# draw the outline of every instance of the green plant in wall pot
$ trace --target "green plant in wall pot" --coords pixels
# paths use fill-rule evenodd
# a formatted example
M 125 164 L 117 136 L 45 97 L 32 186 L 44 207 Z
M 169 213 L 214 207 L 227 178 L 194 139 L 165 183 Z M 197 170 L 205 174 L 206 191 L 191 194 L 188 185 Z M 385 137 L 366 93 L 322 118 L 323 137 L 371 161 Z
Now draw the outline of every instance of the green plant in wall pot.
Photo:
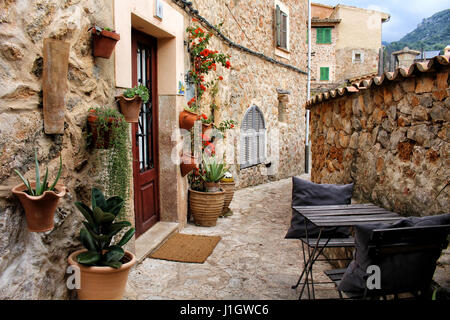
M 80 230 L 80 240 L 85 249 L 76 251 L 69 256 L 69 264 L 78 266 L 81 271 L 81 287 L 78 291 L 78 297 L 81 299 L 120 299 L 122 296 L 129 270 L 136 261 L 135 257 L 131 252 L 127 251 L 122 248 L 134 235 L 135 229 L 131 228 L 122 235 L 119 240 L 114 238 L 124 229 L 131 227 L 131 223 L 127 221 L 116 221 L 116 220 L 124 205 L 124 201 L 121 197 L 117 196 L 106 198 L 100 189 L 92 188 L 91 207 L 81 202 L 75 202 L 75 205 L 82 214 L 85 219 L 83 222 L 84 227 Z
M 56 177 L 53 183 L 49 186 L 48 175 L 48 169 L 47 167 L 42 182 L 39 166 L 37 151 L 35 149 L 35 181 L 31 182 L 27 179 L 17 170 L 13 170 L 20 178 L 24 182 L 12 188 L 12 193 L 19 199 L 25 211 L 28 230 L 32 232 L 42 232 L 52 230 L 54 226 L 54 213 L 60 198 L 64 196 L 66 192 L 66 187 L 58 183 L 62 170 L 62 159 L 61 154 L 59 160 L 59 169 Z
M 88 123 L 91 131 L 90 135 L 91 145 L 100 149 L 106 149 L 105 152 L 98 152 L 98 162 L 101 169 L 99 183 L 105 186 L 107 195 L 119 195 L 125 202 L 128 200 L 130 188 L 131 162 L 129 135 L 129 126 L 122 115 L 116 109 L 103 107 L 89 109 Z M 123 208 L 119 216 L 123 216 L 124 210 Z
M 122 94 L 116 97 L 119 103 L 121 113 L 124 115 L 126 121 L 132 123 L 137 123 L 139 118 L 142 103 L 147 103 L 150 97 L 149 91 L 147 87 L 143 85 L 139 85 L 133 88 L 125 90 Z

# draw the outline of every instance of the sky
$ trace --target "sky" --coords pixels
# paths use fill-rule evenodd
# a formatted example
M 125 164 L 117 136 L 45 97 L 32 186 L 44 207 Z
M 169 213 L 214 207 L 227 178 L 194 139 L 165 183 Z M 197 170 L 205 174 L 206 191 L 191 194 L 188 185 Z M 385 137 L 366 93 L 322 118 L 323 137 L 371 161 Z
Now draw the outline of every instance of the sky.
M 314 2 L 334 6 L 338 4 L 342 4 L 381 11 L 388 13 L 391 15 L 390 21 L 383 24 L 383 31 L 382 40 L 390 42 L 397 41 L 401 39 L 405 35 L 416 28 L 417 25 L 425 18 L 431 17 L 433 14 L 446 9 L 450 9 L 450 0 L 311 0 Z

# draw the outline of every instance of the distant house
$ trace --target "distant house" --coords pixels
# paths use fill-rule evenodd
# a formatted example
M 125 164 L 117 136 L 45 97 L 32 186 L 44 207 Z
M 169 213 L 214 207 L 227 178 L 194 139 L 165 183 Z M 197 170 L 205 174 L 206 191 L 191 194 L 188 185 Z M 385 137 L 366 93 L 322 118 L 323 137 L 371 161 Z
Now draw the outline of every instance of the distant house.
M 312 2 L 311 7 L 311 45 L 312 49 L 311 74 L 311 89 L 313 93 L 335 88 L 348 83 L 351 79 L 374 75 L 378 74 L 379 53 L 382 46 L 381 41 L 382 23 L 389 20 L 390 15 L 382 12 L 343 5 L 338 5 L 334 7 Z
M 435 57 L 440 55 L 440 50 L 436 50 L 438 51 L 424 51 L 417 55 L 415 58 L 416 61 L 425 61 L 430 60 Z

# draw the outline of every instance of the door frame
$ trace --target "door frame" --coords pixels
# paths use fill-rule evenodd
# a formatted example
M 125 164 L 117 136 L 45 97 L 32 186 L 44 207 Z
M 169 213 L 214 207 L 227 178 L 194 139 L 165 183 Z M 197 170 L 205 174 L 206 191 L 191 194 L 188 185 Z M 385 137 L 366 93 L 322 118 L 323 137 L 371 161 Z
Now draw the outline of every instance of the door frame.
M 155 199 L 156 217 L 157 215 L 156 221 L 149 226 L 144 227 L 137 214 L 137 205 L 141 204 L 139 188 L 140 190 L 138 175 L 140 174 L 139 163 L 139 156 L 138 152 L 139 148 L 136 148 L 136 137 L 135 133 L 137 129 L 138 123 L 132 123 L 132 163 L 133 177 L 134 211 L 136 234 L 136 238 L 137 238 L 144 233 L 160 220 L 161 216 L 160 207 L 160 176 L 159 153 L 159 103 L 158 94 L 157 71 L 157 39 L 147 34 L 141 32 L 133 28 L 132 31 L 132 41 L 131 47 L 132 53 L 131 57 L 132 61 L 132 85 L 133 87 L 137 85 L 137 63 L 136 59 L 137 55 L 137 41 L 147 45 L 151 48 L 151 66 L 152 70 L 151 75 L 152 79 L 151 80 L 152 85 L 151 90 L 153 117 L 152 116 L 153 130 L 152 134 L 154 154 L 154 169 L 156 172 L 156 176 L 155 180 L 157 189 Z M 136 159 L 137 159 L 138 164 L 136 167 Z

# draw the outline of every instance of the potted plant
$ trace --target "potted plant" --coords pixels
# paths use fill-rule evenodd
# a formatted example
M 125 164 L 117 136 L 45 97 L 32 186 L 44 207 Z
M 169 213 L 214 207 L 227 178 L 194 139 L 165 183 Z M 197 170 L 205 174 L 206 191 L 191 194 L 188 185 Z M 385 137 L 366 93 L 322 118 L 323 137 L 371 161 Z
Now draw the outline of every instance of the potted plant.
M 189 155 L 183 154 L 181 158 L 180 168 L 181 170 L 181 174 L 183 177 L 187 175 L 189 173 L 196 168 L 195 159 L 195 157 L 191 155 Z
M 195 112 L 197 112 L 197 108 L 193 103 L 195 98 L 193 98 L 188 102 L 188 106 L 184 108 L 184 109 L 179 115 L 179 125 L 181 129 L 190 130 L 194 125 L 195 121 L 199 120 L 200 116 Z
M 19 199 L 25 211 L 27 227 L 30 232 L 43 232 L 51 230 L 54 228 L 54 214 L 60 198 L 64 197 L 66 190 L 65 186 L 57 183 L 60 177 L 62 170 L 62 157 L 60 157 L 59 169 L 55 180 L 52 185 L 49 186 L 48 181 L 48 169 L 47 167 L 42 183 L 40 175 L 39 166 L 37 155 L 37 151 L 35 151 L 35 182 L 31 182 L 23 177 L 18 170 L 14 170 L 23 182 L 12 189 L 12 193 Z
M 212 119 L 207 117 L 205 114 L 203 114 L 201 115 L 202 129 L 202 133 L 204 133 L 208 130 L 212 128 Z
M 146 103 L 149 99 L 149 92 L 148 88 L 143 85 L 139 85 L 129 89 L 125 90 L 122 94 L 116 97 L 119 102 L 120 110 L 124 116 L 126 121 L 130 123 L 137 123 L 138 121 L 142 103 Z
M 226 170 L 225 169 L 223 164 L 217 163 L 215 157 L 211 156 L 212 157 L 204 157 L 198 173 L 203 182 L 204 191 L 189 189 L 189 203 L 190 211 L 194 218 L 195 223 L 202 226 L 215 226 L 217 222 L 217 219 L 222 212 L 225 192 L 218 187 L 220 179 L 222 179 Z M 191 187 L 196 184 L 191 182 Z
M 224 200 L 224 204 L 221 216 L 228 215 L 229 215 L 230 211 L 229 205 L 231 202 L 233 198 L 235 190 L 235 182 L 233 177 L 231 173 L 230 172 L 226 172 L 223 177 L 220 181 L 220 187 L 224 190 L 225 194 Z
M 115 236 L 125 228 L 132 226 L 128 221 L 116 221 L 117 216 L 122 209 L 124 201 L 120 196 L 114 196 L 106 199 L 100 189 L 92 188 L 91 208 L 81 202 L 74 203 L 87 221 L 83 221 L 84 227 L 80 231 L 80 240 L 85 249 L 79 250 L 72 253 L 68 258 L 69 265 L 76 266 L 80 269 L 80 287 L 77 291 L 79 300 L 118 300 L 122 298 L 125 288 L 130 268 L 136 263 L 136 258 L 132 253 L 122 248 L 132 237 L 135 233 L 135 229 L 131 228 L 123 235 L 119 241 L 115 241 Z
M 118 135 L 122 133 L 126 127 L 125 118 L 117 110 L 105 107 L 99 107 L 95 108 L 90 108 L 88 118 L 88 128 L 90 132 L 90 145 L 98 149 L 109 149 Z
M 92 30 L 93 38 L 93 53 L 94 57 L 99 57 L 109 59 L 114 49 L 116 44 L 120 39 L 120 35 L 113 30 L 109 28 L 102 28 L 98 26 L 92 26 L 88 31 Z

